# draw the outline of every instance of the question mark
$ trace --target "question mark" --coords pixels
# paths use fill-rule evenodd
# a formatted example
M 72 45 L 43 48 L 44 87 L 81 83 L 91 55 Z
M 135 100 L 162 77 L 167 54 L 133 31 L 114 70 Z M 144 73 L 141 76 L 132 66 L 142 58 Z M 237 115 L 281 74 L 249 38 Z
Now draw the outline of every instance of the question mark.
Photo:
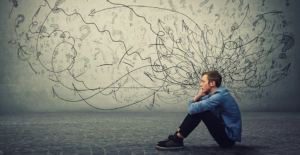
M 285 59 L 286 57 L 286 56 L 285 52 L 294 46 L 295 42 L 295 39 L 293 37 L 286 35 L 277 35 L 273 38 L 278 39 L 280 40 L 280 44 L 284 44 L 284 48 L 283 46 L 282 51 L 283 52 L 285 53 L 281 53 L 279 56 L 280 59 Z
M 283 35 L 281 42 L 282 44 L 283 42 L 284 46 L 282 49 L 282 52 L 285 52 L 290 49 L 290 48 L 294 46 L 295 40 L 293 37 L 285 35 Z
M 94 60 L 98 59 L 97 58 L 97 55 L 101 52 L 99 51 L 103 52 L 98 48 L 96 48 L 94 49 L 98 51 L 98 52 L 94 54 Z
M 83 36 L 82 34 L 82 38 L 81 36 L 80 39 L 81 41 L 87 37 L 91 32 L 90 27 L 88 25 L 84 25 L 80 27 L 80 29 L 81 33 L 85 28 L 87 31 Z
M 16 19 L 19 21 L 18 22 L 16 26 L 18 28 L 19 28 L 19 24 L 24 22 L 25 20 L 25 16 L 23 14 L 19 14 Z M 19 20 L 17 19 L 21 18 L 21 20 Z

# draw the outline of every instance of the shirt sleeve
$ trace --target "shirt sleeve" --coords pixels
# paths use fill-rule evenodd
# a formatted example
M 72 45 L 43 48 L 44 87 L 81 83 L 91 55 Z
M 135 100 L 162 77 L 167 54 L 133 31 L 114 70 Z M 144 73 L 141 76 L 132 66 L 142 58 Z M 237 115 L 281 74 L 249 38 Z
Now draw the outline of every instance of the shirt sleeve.
M 188 112 L 190 115 L 203 112 L 204 111 L 205 111 L 209 110 L 218 105 L 221 104 L 222 100 L 223 97 L 222 97 L 221 93 L 216 93 L 214 94 L 208 98 L 201 100 L 198 102 L 193 102 L 193 100 L 190 101 L 188 105 Z
M 199 100 L 201 101 L 206 99 L 210 96 L 208 95 L 204 96 Z M 189 104 L 195 103 L 193 99 L 193 98 L 189 101 L 188 105 L 191 105 Z

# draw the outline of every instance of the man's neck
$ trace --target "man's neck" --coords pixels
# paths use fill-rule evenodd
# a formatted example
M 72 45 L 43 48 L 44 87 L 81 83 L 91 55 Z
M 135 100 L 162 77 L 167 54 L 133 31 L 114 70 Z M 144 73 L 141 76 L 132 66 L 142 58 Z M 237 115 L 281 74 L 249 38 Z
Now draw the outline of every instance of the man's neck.
M 212 95 L 213 92 L 217 90 L 216 89 L 219 87 L 212 87 L 210 91 L 209 95 Z

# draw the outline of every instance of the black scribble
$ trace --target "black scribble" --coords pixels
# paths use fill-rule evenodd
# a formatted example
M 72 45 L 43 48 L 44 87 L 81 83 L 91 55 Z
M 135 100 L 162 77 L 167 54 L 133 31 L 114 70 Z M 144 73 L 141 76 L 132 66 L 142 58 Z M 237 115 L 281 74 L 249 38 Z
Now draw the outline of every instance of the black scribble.
M 227 24 L 227 30 L 215 28 L 218 20 L 223 21 L 239 18 L 225 9 L 221 12 L 211 14 L 216 18 L 205 21 L 201 19 L 194 19 L 177 10 L 172 0 L 167 0 L 171 9 L 152 6 L 122 4 L 109 1 L 100 1 L 113 7 L 107 8 L 89 8 L 90 12 L 80 13 L 79 8 L 74 6 L 64 6 L 65 0 L 57 0 L 52 6 L 45 0 L 45 5 L 40 5 L 31 17 L 25 17 L 30 21 L 30 25 L 24 26 L 25 15 L 19 14 L 14 26 L 18 38 L 7 42 L 11 45 L 18 45 L 17 52 L 19 59 L 23 61 L 28 61 L 30 68 L 37 74 L 42 73 L 47 79 L 56 83 L 52 88 L 53 97 L 69 102 L 82 102 L 98 110 L 114 110 L 131 106 L 139 106 L 143 104 L 150 110 L 163 104 L 179 104 L 189 99 L 199 92 L 199 86 L 201 73 L 210 70 L 218 70 L 223 76 L 222 85 L 232 90 L 236 98 L 241 100 L 265 97 L 263 89 L 289 75 L 291 63 L 283 63 L 279 61 L 287 58 L 288 52 L 295 44 L 294 36 L 281 33 L 274 33 L 274 27 L 282 28 L 293 24 L 288 22 L 277 24 L 267 24 L 267 20 L 272 16 L 282 14 L 280 11 L 272 11 L 249 16 L 250 8 L 249 4 L 243 8 L 244 1 L 240 0 L 239 11 L 244 11 L 239 16 L 240 20 Z M 214 1 L 205 0 L 199 3 L 204 17 L 214 12 Z M 112 105 L 103 103 L 103 97 L 110 97 Z M 75 94 L 68 96 L 61 92 L 70 92 Z M 20 31 L 21 27 L 28 28 L 25 32 Z M 179 1 L 185 8 L 186 1 Z M 190 10 L 194 13 L 192 5 L 189 5 Z M 224 6 L 230 5 L 228 0 Z M 267 33 L 273 33 L 266 37 Z M 206 5 L 209 1 L 211 5 Z
M 13 3 L 13 5 L 10 12 L 9 13 L 9 17 L 10 19 L 13 9 L 18 7 L 18 0 L 8 0 Z
M 36 75 L 37 73 L 33 68 L 30 62 L 28 61 L 29 64 L 31 68 L 35 73 Z

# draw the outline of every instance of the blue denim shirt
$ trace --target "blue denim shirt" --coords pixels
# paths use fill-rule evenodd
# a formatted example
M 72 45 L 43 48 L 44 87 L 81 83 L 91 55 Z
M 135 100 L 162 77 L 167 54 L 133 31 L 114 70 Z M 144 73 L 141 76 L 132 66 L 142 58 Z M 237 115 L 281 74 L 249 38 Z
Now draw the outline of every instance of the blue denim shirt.
M 238 105 L 234 99 L 230 94 L 228 89 L 221 86 L 219 86 L 211 95 L 207 95 L 201 98 L 199 102 L 194 102 L 193 99 L 189 101 L 188 106 L 188 113 L 192 115 L 198 113 L 209 110 L 215 115 L 219 118 L 222 124 L 225 124 L 225 130 L 229 138 L 236 141 L 241 142 L 241 138 L 242 126 L 241 116 Z

